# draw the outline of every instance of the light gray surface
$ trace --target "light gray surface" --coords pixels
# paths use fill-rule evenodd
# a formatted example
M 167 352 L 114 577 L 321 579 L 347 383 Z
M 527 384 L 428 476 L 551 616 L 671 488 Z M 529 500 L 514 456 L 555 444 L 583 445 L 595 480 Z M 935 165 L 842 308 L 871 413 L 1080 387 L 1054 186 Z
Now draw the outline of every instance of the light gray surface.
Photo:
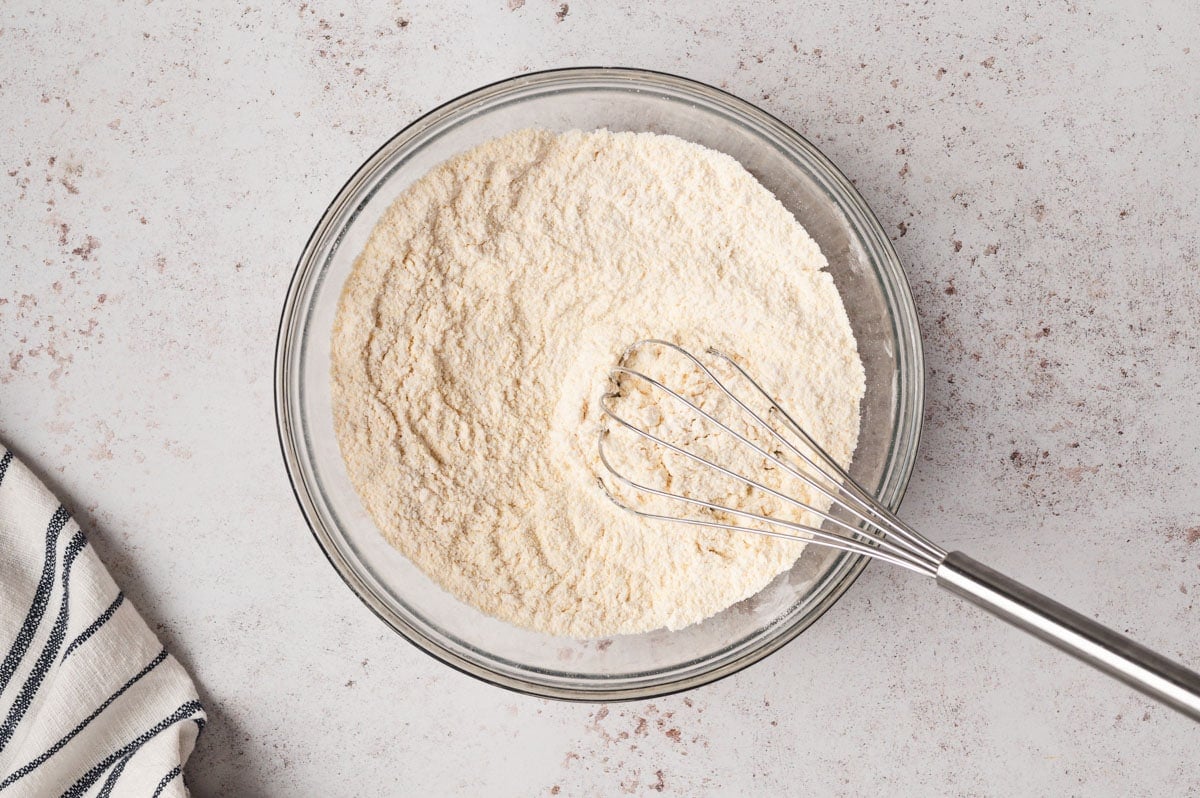
M 1200 790 L 1200 728 L 908 575 L 875 565 L 822 621 L 781 653 L 726 681 L 668 700 L 603 707 L 559 704 L 507 694 L 442 667 L 387 630 L 341 584 L 304 527 L 279 461 L 272 410 L 272 355 L 279 308 L 295 259 L 327 202 L 357 165 L 400 126 L 467 89 L 526 70 L 581 64 L 643 65 L 714 83 L 761 105 L 809 136 L 855 181 L 895 239 L 923 320 L 929 379 L 925 439 L 903 515 L 918 528 L 1188 663 L 1200 663 L 1195 601 L 1200 585 L 1200 424 L 1196 424 L 1200 307 L 1198 13 L 1182 2 L 1151 14 L 1060 2 L 980 12 L 958 3 L 760 5 L 607 3 L 333 4 L 317 0 L 282 11 L 224 2 L 198 12 L 159 2 L 52 9 L 10 1 L 0 12 L 0 204 L 4 241 L 0 281 L 0 434 L 71 503 L 117 579 L 197 679 L 212 719 L 188 770 L 196 795 L 599 794 L 1180 794 Z

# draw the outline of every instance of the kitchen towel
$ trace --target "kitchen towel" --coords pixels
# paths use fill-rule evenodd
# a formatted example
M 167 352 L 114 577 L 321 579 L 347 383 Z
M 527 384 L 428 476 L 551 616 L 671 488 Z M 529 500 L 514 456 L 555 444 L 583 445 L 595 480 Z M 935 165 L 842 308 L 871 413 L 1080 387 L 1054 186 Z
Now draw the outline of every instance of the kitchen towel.
M 0 448 L 0 657 L 0 796 L 172 796 L 188 796 L 181 771 L 206 720 L 190 675 L 166 650 L 119 590 L 74 520 L 48 489 L 4 447 Z

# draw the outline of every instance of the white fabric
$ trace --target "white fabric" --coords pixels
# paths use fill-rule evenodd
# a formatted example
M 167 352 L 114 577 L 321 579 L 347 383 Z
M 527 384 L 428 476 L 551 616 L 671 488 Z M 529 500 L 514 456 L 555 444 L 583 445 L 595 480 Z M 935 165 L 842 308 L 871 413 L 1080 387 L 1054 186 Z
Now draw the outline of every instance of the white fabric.
M 194 686 L 184 668 L 168 654 L 134 608 L 124 598 L 77 525 L 47 488 L 7 450 L 0 446 L 0 796 L 90 796 L 162 798 L 188 796 L 181 771 L 206 720 Z

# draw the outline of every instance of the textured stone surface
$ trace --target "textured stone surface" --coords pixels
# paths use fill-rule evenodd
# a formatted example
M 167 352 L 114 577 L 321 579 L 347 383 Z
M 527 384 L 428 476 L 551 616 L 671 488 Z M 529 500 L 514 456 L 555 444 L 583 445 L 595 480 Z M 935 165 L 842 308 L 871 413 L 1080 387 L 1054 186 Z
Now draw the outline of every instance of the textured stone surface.
M 926 435 L 903 515 L 934 538 L 999 567 L 1187 662 L 1200 663 L 1194 596 L 1200 591 L 1200 425 L 1196 424 L 1200 334 L 1197 131 L 1200 14 L 1183 4 L 1148 11 L 1059 2 L 986 10 L 957 3 L 750 5 L 545 2 L 334 4 L 319 0 L 285 9 L 215 2 L 202 12 L 162 3 L 61 7 L 9 1 L 0 12 L 0 434 L 70 500 L 118 580 L 196 677 L 211 716 L 189 776 L 198 795 L 599 794 L 1183 794 L 1200 790 L 1198 727 L 904 574 L 874 566 L 822 621 L 781 653 L 717 685 L 650 703 L 582 707 L 523 698 L 472 681 L 420 654 L 370 616 L 325 563 L 296 510 L 277 451 L 272 410 L 272 353 L 280 303 L 296 257 L 325 205 L 353 169 L 402 124 L 462 91 L 521 71 L 576 64 L 642 65 L 714 83 L 760 104 L 811 137 L 854 180 L 895 239 L 921 311 L 929 376 Z

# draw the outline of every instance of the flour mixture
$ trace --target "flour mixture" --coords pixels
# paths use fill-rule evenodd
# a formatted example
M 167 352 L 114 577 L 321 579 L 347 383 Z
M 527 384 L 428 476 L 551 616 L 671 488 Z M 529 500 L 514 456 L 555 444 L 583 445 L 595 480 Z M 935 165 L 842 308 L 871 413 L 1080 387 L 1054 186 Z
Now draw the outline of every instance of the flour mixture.
M 490 141 L 437 167 L 398 198 L 378 223 L 346 283 L 333 333 L 332 380 L 336 429 L 349 476 L 385 538 L 445 589 L 488 614 L 543 632 L 584 637 L 684 627 L 754 594 L 795 561 L 803 544 L 740 533 L 653 524 L 616 508 L 597 485 L 598 402 L 609 370 L 628 344 L 643 338 L 669 339 L 698 352 L 713 345 L 745 361 L 836 460 L 848 464 L 857 440 L 864 374 L 846 314 L 818 247 L 786 209 L 732 158 L 676 138 L 652 134 L 526 131 Z

